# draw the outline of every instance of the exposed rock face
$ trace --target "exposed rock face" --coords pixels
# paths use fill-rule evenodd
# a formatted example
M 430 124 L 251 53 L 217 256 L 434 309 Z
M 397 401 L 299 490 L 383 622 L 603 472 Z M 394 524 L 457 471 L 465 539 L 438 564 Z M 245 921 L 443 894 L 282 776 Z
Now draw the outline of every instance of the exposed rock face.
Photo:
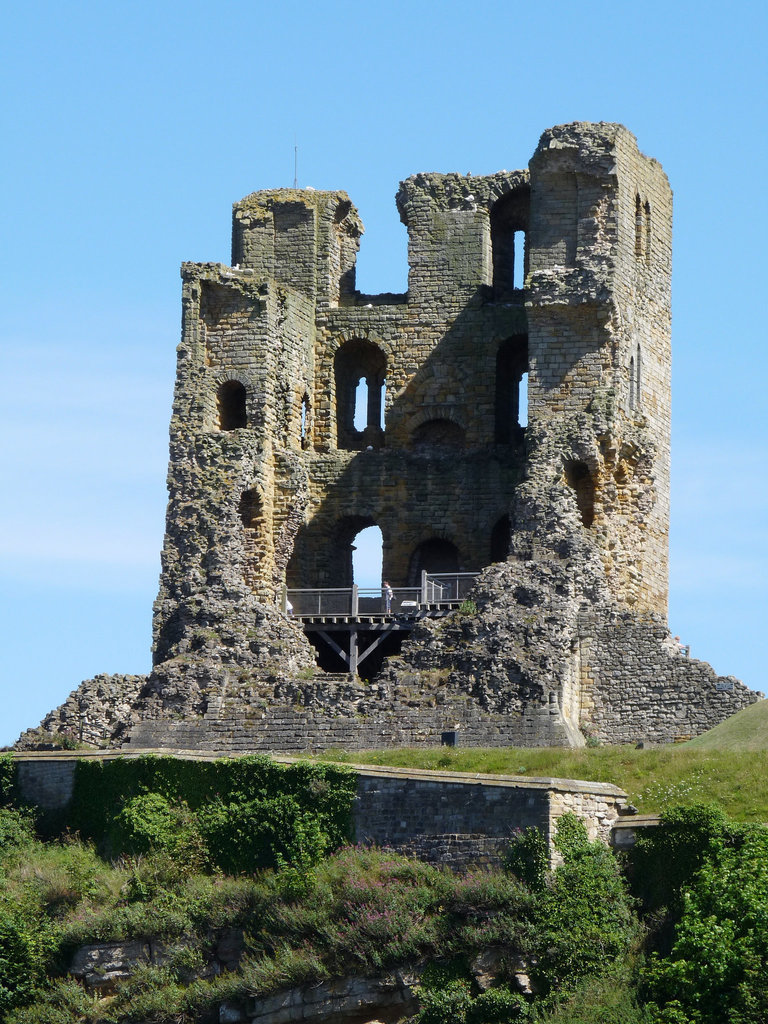
M 218 1020 L 230 1024 L 289 1024 L 294 1021 L 307 1021 L 316 1024 L 396 1024 L 412 1016 L 419 1008 L 418 987 L 425 967 L 423 963 L 405 965 L 375 976 L 343 976 L 329 981 L 282 990 L 266 996 L 253 996 L 219 1005 Z M 110 995 L 119 981 L 127 979 L 143 964 L 168 964 L 184 944 L 172 946 L 150 938 L 120 942 L 88 945 L 76 950 L 68 972 L 86 985 L 87 990 L 101 997 Z M 510 955 L 510 951 L 493 948 L 479 953 L 472 963 L 471 968 L 481 992 L 492 987 Z M 237 966 L 237 960 L 226 962 L 221 959 L 222 942 L 218 943 L 202 967 L 190 973 L 186 980 L 210 977 Z M 524 963 L 519 961 L 519 972 L 515 976 L 520 991 L 530 992 Z M 237 957 L 242 956 L 242 933 Z

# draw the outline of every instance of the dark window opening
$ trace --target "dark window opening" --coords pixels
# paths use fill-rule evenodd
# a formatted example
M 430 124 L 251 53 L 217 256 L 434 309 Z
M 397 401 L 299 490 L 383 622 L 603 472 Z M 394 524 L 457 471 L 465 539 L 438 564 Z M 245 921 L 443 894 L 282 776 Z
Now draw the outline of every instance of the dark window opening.
M 465 432 L 461 426 L 450 420 L 442 418 L 429 420 L 423 423 L 413 432 L 412 441 L 414 446 L 423 446 L 440 445 L 454 447 L 463 447 L 465 439 Z
M 645 233 L 645 256 L 646 260 L 650 260 L 651 248 L 651 210 L 650 203 L 646 201 L 644 205 Z
M 247 584 L 252 587 L 256 586 L 257 578 L 257 569 L 264 539 L 262 529 L 262 505 L 257 491 L 254 489 L 243 492 L 240 498 L 239 505 L 240 518 L 244 528 L 243 544 L 245 559 L 243 566 L 244 577 Z
M 244 492 L 241 496 L 239 504 L 239 512 L 244 528 L 252 530 L 258 529 L 261 513 L 261 503 L 257 490 L 250 490 Z
M 384 439 L 384 414 L 386 359 L 384 354 L 374 343 L 361 339 L 354 339 L 343 344 L 336 353 L 335 368 L 337 419 L 337 443 L 339 448 L 351 450 L 361 450 L 368 447 L 382 447 Z
M 495 434 L 495 443 L 506 444 L 519 442 L 527 422 L 528 406 L 528 342 L 527 335 L 516 335 L 503 342 L 498 349 L 496 361 Z
M 630 360 L 629 373 L 629 409 L 633 411 L 636 407 L 636 378 L 635 359 L 633 355 Z
M 566 483 L 575 491 L 576 504 L 580 514 L 583 525 L 590 527 L 594 521 L 595 484 L 587 464 L 581 461 L 568 460 L 564 467 Z
M 527 185 L 509 193 L 498 200 L 491 209 L 490 220 L 493 269 L 493 293 L 496 300 L 510 298 L 515 291 L 523 288 L 528 269 L 527 234 L 529 226 L 530 190 Z
M 510 517 L 507 513 L 497 521 L 492 529 L 490 541 L 490 560 L 492 563 L 506 560 L 510 552 L 511 536 L 511 522 Z
M 420 543 L 411 556 L 408 586 L 420 586 L 422 571 L 430 574 L 455 573 L 460 571 L 459 553 L 457 547 L 450 541 L 439 538 L 433 538 Z
M 246 389 L 239 381 L 230 380 L 220 385 L 217 392 L 217 405 L 220 431 L 229 431 L 247 426 L 246 405 Z

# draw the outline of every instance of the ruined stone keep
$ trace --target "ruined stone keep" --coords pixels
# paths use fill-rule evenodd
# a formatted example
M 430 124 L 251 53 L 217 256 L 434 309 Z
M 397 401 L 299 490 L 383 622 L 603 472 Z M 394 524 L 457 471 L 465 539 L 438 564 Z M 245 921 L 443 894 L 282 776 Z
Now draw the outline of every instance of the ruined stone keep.
M 418 174 L 401 183 L 395 202 L 408 232 L 408 292 L 365 296 L 355 288 L 355 264 L 363 224 L 346 193 L 293 188 L 255 192 L 233 206 L 232 264 L 183 264 L 183 323 L 171 428 L 168 517 L 159 596 L 154 609 L 154 671 L 105 732 L 133 745 L 292 750 L 438 742 L 448 733 L 471 744 L 667 741 L 699 733 L 758 697 L 741 684 L 682 654 L 667 630 L 670 439 L 670 297 L 672 194 L 660 164 L 640 153 L 633 135 L 621 125 L 574 123 L 545 131 L 527 169 L 490 175 Z M 397 587 L 417 586 L 423 573 L 478 572 L 470 604 L 441 619 L 421 619 L 365 680 L 341 671 L 322 673 L 299 620 L 283 613 L 285 588 L 342 588 L 351 586 L 353 538 L 371 524 L 383 532 L 383 576 Z

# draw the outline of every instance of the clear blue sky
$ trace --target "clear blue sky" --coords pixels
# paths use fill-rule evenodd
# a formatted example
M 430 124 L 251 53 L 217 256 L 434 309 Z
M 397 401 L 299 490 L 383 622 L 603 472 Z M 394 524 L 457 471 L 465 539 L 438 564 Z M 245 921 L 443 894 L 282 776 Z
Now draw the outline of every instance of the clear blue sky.
M 164 519 L 167 435 L 180 316 L 180 261 L 229 260 L 230 204 L 253 190 L 292 184 L 294 144 L 299 144 L 299 185 L 347 190 L 366 224 L 357 277 L 362 291 L 404 290 L 407 278 L 405 234 L 392 201 L 399 180 L 418 171 L 490 172 L 525 166 L 544 128 L 571 120 L 622 121 L 637 135 L 641 150 L 661 161 L 675 190 L 673 480 L 671 626 L 699 656 L 761 690 L 766 687 L 768 550 L 766 406 L 768 363 L 764 317 L 766 214 L 766 9 L 764 4 L 642 3 L 391 2 L 384 4 L 172 0 L 59 3 L 29 1 L 5 9 L 0 50 L 2 177 L 2 503 L 0 507 L 3 694 L 0 743 L 10 742 L 96 672 L 143 672 L 149 668 L 151 605 L 156 593 Z

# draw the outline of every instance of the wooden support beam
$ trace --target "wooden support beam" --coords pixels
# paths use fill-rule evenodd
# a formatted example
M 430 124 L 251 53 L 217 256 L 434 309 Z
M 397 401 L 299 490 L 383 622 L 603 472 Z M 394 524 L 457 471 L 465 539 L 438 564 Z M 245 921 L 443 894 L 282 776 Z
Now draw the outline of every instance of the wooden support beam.
M 350 647 L 348 660 L 350 673 L 354 675 L 357 673 L 359 661 L 358 654 L 357 633 L 357 629 L 352 629 L 349 634 L 350 640 Z
M 377 637 L 365 650 L 358 654 L 357 663 L 359 666 L 371 652 L 372 653 L 382 642 L 389 633 L 393 631 L 393 627 L 388 628 L 388 629 L 381 631 Z
M 350 657 L 325 631 L 317 630 L 317 635 L 323 639 L 331 648 L 336 653 L 340 656 L 345 663 L 349 666 L 351 672 Z

